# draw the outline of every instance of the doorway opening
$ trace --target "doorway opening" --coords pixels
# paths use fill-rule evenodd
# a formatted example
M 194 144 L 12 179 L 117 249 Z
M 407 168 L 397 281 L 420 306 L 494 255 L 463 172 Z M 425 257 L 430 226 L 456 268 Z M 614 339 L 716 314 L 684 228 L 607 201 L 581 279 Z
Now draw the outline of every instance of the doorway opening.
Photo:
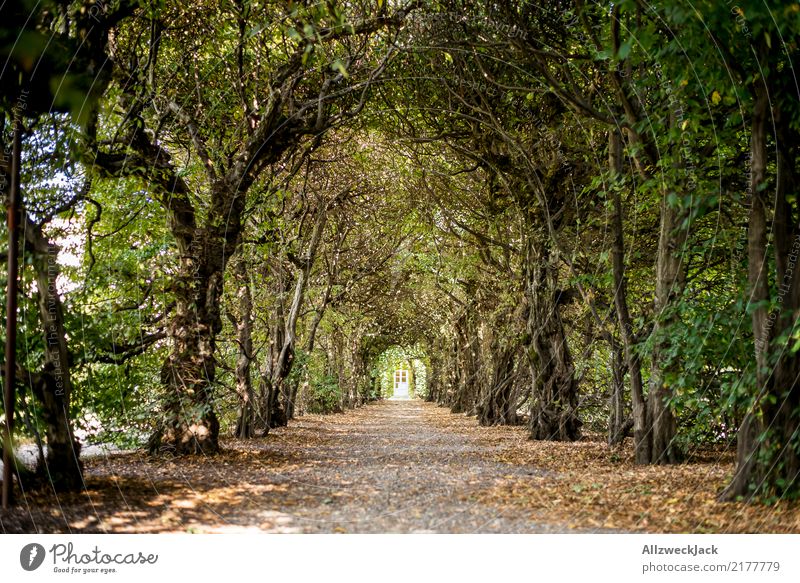
M 417 398 L 424 399 L 427 394 L 427 357 L 422 346 L 418 345 L 405 346 L 399 345 L 391 345 L 382 352 L 375 360 L 372 369 L 375 381 L 379 386 L 380 396 L 385 399 L 396 400 L 411 400 Z
M 401 400 L 410 399 L 409 388 L 409 383 L 410 375 L 408 369 L 396 369 L 394 375 L 393 398 Z

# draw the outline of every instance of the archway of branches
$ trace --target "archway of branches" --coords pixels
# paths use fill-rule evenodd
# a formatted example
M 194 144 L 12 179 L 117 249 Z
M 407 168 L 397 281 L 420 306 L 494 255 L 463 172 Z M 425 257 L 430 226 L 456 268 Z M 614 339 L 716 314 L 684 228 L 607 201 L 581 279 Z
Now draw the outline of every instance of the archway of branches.
M 4 50 L 14 77 L 3 78 L 4 143 L 20 140 L 25 202 L 22 211 L 18 367 L 8 367 L 6 411 L 18 406 L 18 435 L 38 444 L 36 468 L 19 465 L 18 483 L 48 479 L 57 490 L 81 488 L 80 435 L 135 444 L 154 454 L 214 455 L 228 438 L 260 439 L 304 414 L 342 412 L 389 396 L 394 370 L 413 370 L 413 393 L 486 425 L 522 425 L 533 440 L 571 442 L 593 432 L 615 447 L 632 438 L 632 458 L 639 464 L 673 464 L 708 446 L 738 452 L 738 465 L 725 497 L 796 495 L 798 474 L 796 309 L 800 299 L 791 270 L 798 199 L 787 185 L 797 184 L 797 91 L 780 71 L 794 67 L 796 47 L 785 51 L 767 35 L 754 62 L 732 19 L 718 21 L 713 3 L 705 7 L 710 33 L 673 6 L 646 12 L 636 3 L 605 6 L 560 1 L 548 9 L 531 2 L 449 2 L 291 4 L 287 7 L 251 2 L 193 7 L 172 1 L 147 9 L 125 1 L 103 9 L 103 18 L 79 2 L 58 17 L 76 25 L 57 28 L 50 9 L 32 13 L 38 36 L 55 35 L 57 51 L 71 51 L 83 74 L 68 73 L 70 92 L 54 91 L 68 66 L 33 40 L 23 55 Z M 707 55 L 706 36 L 728 43 L 730 56 Z M 795 11 L 779 21 L 790 39 L 797 27 Z M 775 26 L 768 9 L 752 17 Z M 37 74 L 30 70 L 31 54 L 43 63 Z M 22 26 L 28 16 L 15 7 L 13 17 Z

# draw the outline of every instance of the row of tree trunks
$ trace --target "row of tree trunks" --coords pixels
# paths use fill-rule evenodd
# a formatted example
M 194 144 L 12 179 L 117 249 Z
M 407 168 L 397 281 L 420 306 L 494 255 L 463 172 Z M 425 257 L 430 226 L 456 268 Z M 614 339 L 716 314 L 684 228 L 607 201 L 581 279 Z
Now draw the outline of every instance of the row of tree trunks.
M 797 158 L 798 133 L 787 126 L 778 106 L 770 107 L 770 93 L 764 79 L 755 82 L 751 132 L 748 237 L 748 274 L 750 311 L 754 336 L 757 392 L 739 428 L 737 443 L 737 466 L 734 477 L 722 495 L 723 500 L 762 495 L 782 496 L 785 492 L 797 491 L 797 482 L 800 478 L 800 462 L 797 415 L 800 410 L 800 354 L 787 349 L 787 339 L 777 340 L 789 330 L 796 329 L 795 317 L 800 307 L 800 279 L 794 266 L 799 248 L 797 220 L 792 201 L 797 183 L 792 160 Z M 765 190 L 769 160 L 768 139 L 772 122 L 777 140 L 777 179 L 774 197 Z M 767 308 L 770 298 L 769 224 L 767 218 L 774 213 L 772 238 L 774 243 L 775 269 L 775 285 L 781 298 L 775 311 L 769 314 Z

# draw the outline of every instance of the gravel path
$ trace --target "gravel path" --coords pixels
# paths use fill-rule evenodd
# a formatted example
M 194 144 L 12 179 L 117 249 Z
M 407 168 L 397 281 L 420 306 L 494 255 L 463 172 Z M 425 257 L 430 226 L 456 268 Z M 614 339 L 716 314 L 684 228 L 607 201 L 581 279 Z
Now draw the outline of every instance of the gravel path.
M 86 462 L 87 492 L 54 498 L 53 493 L 29 493 L 20 507 L 0 521 L 5 532 L 142 532 L 465 533 L 523 533 L 566 532 L 566 527 L 535 522 L 523 512 L 503 512 L 490 505 L 477 502 L 475 496 L 510 478 L 534 483 L 552 475 L 531 466 L 496 462 L 508 444 L 497 438 L 497 429 L 477 427 L 474 418 L 467 418 L 418 400 L 378 402 L 340 415 L 306 415 L 262 439 L 226 441 L 224 454 L 208 458 L 154 459 L 140 454 L 120 454 Z
M 514 533 L 525 532 L 560 532 L 564 529 L 532 522 L 522 517 L 502 515 L 498 511 L 470 500 L 470 494 L 494 484 L 499 478 L 510 475 L 539 476 L 544 474 L 534 469 L 487 461 L 501 446 L 488 445 L 472 432 L 463 433 L 452 427 L 442 427 L 438 421 L 451 416 L 446 410 L 414 400 L 381 402 L 348 414 L 348 424 L 344 426 L 333 416 L 325 429 L 332 437 L 329 442 L 306 451 L 303 455 L 311 463 L 285 475 L 284 479 L 295 487 L 316 489 L 326 502 L 320 507 L 297 509 L 290 527 L 301 532 L 429 533 L 434 532 L 459 533 L 490 532 Z M 474 420 L 455 417 L 472 424 Z

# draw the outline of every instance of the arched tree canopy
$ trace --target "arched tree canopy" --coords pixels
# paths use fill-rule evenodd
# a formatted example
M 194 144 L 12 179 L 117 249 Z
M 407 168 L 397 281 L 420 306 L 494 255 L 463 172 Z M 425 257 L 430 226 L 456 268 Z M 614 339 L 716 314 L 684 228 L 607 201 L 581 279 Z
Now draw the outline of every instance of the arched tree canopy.
M 353 2 L 51 0 L 2 6 L 2 144 L 10 144 L 14 110 L 22 117 L 24 208 L 17 380 L 18 430 L 49 446 L 31 480 L 49 475 L 59 489 L 80 488 L 79 436 L 92 432 L 159 453 L 216 454 L 222 437 L 257 438 L 303 414 L 340 411 L 388 396 L 384 375 L 402 359 L 414 368 L 416 396 L 475 417 L 480 425 L 524 425 L 531 439 L 571 442 L 602 431 L 612 447 L 632 437 L 636 464 L 672 464 L 708 445 L 736 452 L 736 471 L 722 497 L 775 500 L 800 492 L 800 385 L 798 157 L 800 122 L 797 75 L 800 10 L 786 2 L 740 2 L 733 11 L 711 1 L 597 4 L 584 2 L 360 0 Z

